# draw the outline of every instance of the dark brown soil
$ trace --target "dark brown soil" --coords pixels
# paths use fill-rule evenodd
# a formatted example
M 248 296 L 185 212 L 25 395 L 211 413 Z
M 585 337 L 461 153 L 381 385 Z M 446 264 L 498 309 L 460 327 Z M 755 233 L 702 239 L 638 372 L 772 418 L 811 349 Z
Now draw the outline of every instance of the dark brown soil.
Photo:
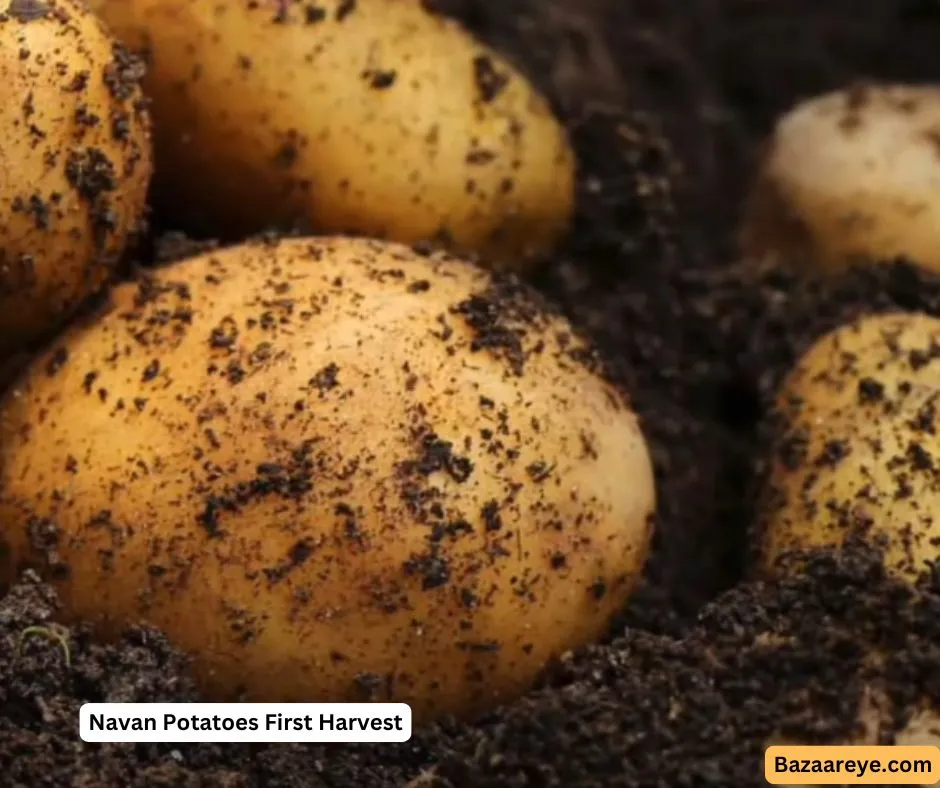
M 68 654 L 57 640 L 35 635 L 20 643 L 23 631 L 55 619 L 54 597 L 32 576 L 0 601 L 0 784 L 20 786 L 400 786 L 422 774 L 425 787 L 762 786 L 762 748 L 771 735 L 823 742 L 852 733 L 862 686 L 877 680 L 899 711 L 916 695 L 940 700 L 940 582 L 927 576 L 918 595 L 883 578 L 879 561 L 859 547 L 842 560 L 819 554 L 799 578 L 772 587 L 747 580 L 750 494 L 759 476 L 766 398 L 805 343 L 844 318 L 870 309 L 921 309 L 940 315 L 940 285 L 902 262 L 846 276 L 829 285 L 802 282 L 782 271 L 739 267 L 733 255 L 734 220 L 758 144 L 777 114 L 801 97 L 866 78 L 940 81 L 940 5 L 934 0 L 524 0 L 435 0 L 516 60 L 552 97 L 571 129 L 582 166 L 579 216 L 571 240 L 535 280 L 622 367 L 654 450 L 660 500 L 656 549 L 644 585 L 604 642 L 561 661 L 526 699 L 473 725 L 449 724 L 417 732 L 407 745 L 351 746 L 84 745 L 77 738 L 78 706 L 88 700 L 184 700 L 194 697 L 182 661 L 158 634 L 139 629 L 114 646 L 96 645 L 85 631 L 70 632 Z M 168 259 L 199 247 L 172 235 L 153 248 L 153 259 Z M 890 656 L 874 678 L 864 656 L 877 647 Z

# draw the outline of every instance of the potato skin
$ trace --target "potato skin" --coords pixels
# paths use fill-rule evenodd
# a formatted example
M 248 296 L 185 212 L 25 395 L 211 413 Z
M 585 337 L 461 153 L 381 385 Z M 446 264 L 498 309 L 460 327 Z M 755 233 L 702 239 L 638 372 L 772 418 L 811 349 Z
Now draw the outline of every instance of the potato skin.
M 315 231 L 358 234 L 409 243 L 438 238 L 457 251 L 480 253 L 492 266 L 518 269 L 551 247 L 567 229 L 574 202 L 574 160 L 564 132 L 541 97 L 510 65 L 451 22 L 430 14 L 419 0 L 360 1 L 324 0 L 314 5 L 290 4 L 286 17 L 278 17 L 276 2 L 218 4 L 213 0 L 94 0 L 92 5 L 130 47 L 145 47 L 150 61 L 146 90 L 154 104 L 158 199 L 200 217 L 212 234 L 244 232 L 299 221 Z
M 906 256 L 928 269 L 940 272 L 940 104 L 940 88 L 927 86 L 869 85 L 827 94 L 803 102 L 781 118 L 766 145 L 764 159 L 745 210 L 740 239 L 743 253 L 751 257 L 779 255 L 810 273 L 834 274 L 853 264 L 870 264 Z
M 940 528 L 936 518 L 940 462 L 934 456 L 934 416 L 940 383 L 940 320 L 919 314 L 888 314 L 861 318 L 823 337 L 806 352 L 781 389 L 775 418 L 779 436 L 774 450 L 759 532 L 762 568 L 772 571 L 775 560 L 788 549 L 842 545 L 851 533 L 885 547 L 886 566 L 893 574 L 913 580 L 926 569 L 926 562 L 937 560 Z
M 597 636 L 628 596 L 647 555 L 655 497 L 650 459 L 635 416 L 623 394 L 590 370 L 566 321 L 547 314 L 520 284 L 494 284 L 483 270 L 443 256 L 421 257 L 405 247 L 366 240 L 322 239 L 240 246 L 159 270 L 149 283 L 116 287 L 113 309 L 92 326 L 74 327 L 25 374 L 0 409 L 1 578 L 10 581 L 24 564 L 33 564 L 57 581 L 68 613 L 111 626 L 148 619 L 195 656 L 195 668 L 209 697 L 228 698 L 241 688 L 258 701 L 361 700 L 365 692 L 410 702 L 421 720 L 444 713 L 471 714 L 523 692 L 548 659 Z
M 151 169 L 149 124 L 138 83 L 140 69 L 118 48 L 97 19 L 78 0 L 15 0 L 0 17 L 0 230 L 0 355 L 17 350 L 53 331 L 68 312 L 102 285 L 143 217 Z

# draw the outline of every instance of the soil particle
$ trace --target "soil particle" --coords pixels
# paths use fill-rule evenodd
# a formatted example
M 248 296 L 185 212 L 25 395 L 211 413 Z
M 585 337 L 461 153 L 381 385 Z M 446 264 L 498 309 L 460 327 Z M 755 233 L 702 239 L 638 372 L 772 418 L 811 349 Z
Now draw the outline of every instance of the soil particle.
M 382 90 L 392 87 L 395 83 L 398 74 L 393 70 L 373 70 L 367 71 L 362 75 L 373 89 Z
M 350 16 L 356 10 L 357 4 L 357 0 L 341 0 L 336 9 L 335 17 L 338 22 L 341 22 Z
M 313 4 L 311 4 L 305 7 L 304 16 L 305 22 L 308 24 L 315 24 L 324 20 L 327 15 L 324 9 Z
M 13 18 L 22 23 L 26 23 L 38 20 L 47 17 L 49 10 L 49 6 L 40 0 L 12 0 L 8 8 L 8 12 Z
M 54 351 L 46 368 L 46 372 L 50 377 L 56 375 L 68 361 L 68 353 L 67 349 L 63 347 L 59 347 Z
M 102 151 L 96 148 L 71 150 L 65 162 L 65 171 L 68 181 L 91 207 L 92 222 L 98 245 L 103 244 L 107 234 L 115 229 L 116 219 L 111 207 L 111 195 L 117 187 L 117 173 L 113 163 Z
M 469 458 L 454 454 L 452 443 L 442 439 L 434 432 L 423 428 L 417 441 L 420 454 L 417 458 L 402 462 L 398 472 L 404 477 L 408 478 L 417 476 L 425 478 L 436 472 L 442 471 L 447 473 L 451 478 L 458 482 L 465 482 L 471 475 L 473 471 L 473 463 Z
M 224 538 L 225 534 L 222 524 L 225 513 L 237 512 L 243 507 L 257 501 L 273 496 L 285 501 L 298 501 L 313 487 L 315 466 L 312 442 L 302 444 L 286 454 L 283 461 L 272 461 L 258 465 L 252 478 L 226 485 L 222 494 L 212 493 L 207 496 L 197 520 L 211 538 Z M 310 556 L 300 547 L 305 559 Z
M 495 100 L 505 88 L 508 83 L 508 76 L 498 71 L 490 57 L 482 55 L 476 57 L 473 62 L 473 66 L 477 89 L 481 99 L 485 103 L 489 103 Z
M 119 102 L 125 102 L 133 96 L 146 72 L 145 64 L 140 58 L 131 53 L 123 46 L 116 43 L 112 49 L 112 59 L 105 69 L 104 76 L 105 83 L 113 97 Z
M 338 366 L 334 363 L 330 363 L 317 372 L 310 381 L 311 386 L 323 394 L 333 389 L 339 384 L 338 377 L 340 371 Z

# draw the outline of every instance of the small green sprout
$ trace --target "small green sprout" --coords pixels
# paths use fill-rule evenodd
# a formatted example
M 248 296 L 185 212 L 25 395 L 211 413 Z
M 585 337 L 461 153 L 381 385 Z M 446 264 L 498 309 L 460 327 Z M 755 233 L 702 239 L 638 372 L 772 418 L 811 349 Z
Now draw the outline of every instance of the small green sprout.
M 63 628 L 54 624 L 49 626 L 31 626 L 24 629 L 20 634 L 17 644 L 15 653 L 17 658 L 21 657 L 22 650 L 27 639 L 33 636 L 39 636 L 57 642 L 63 651 L 65 667 L 71 667 L 71 658 L 70 651 L 67 639 L 67 631 Z

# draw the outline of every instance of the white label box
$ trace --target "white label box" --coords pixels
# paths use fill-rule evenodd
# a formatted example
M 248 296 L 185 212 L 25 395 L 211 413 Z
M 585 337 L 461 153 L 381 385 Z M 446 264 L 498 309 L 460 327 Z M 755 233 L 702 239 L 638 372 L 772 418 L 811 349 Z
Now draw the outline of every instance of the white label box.
M 412 729 L 412 710 L 404 703 L 85 703 L 80 710 L 80 738 L 87 742 L 227 743 L 242 742 L 307 742 L 392 743 L 409 741 Z

